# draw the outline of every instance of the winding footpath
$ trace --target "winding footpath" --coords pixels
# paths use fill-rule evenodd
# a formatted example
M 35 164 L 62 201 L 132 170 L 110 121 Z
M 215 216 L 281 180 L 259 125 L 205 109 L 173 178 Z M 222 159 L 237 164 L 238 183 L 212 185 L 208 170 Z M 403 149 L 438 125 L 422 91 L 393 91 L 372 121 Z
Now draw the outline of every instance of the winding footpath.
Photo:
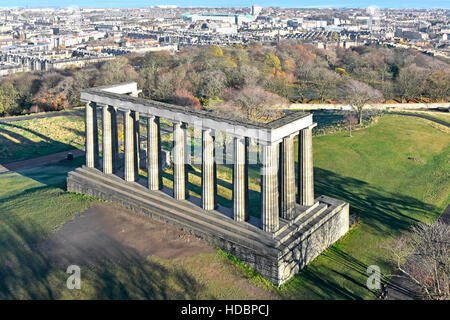
M 432 121 L 439 124 L 443 125 L 447 127 L 450 127 L 450 123 L 446 122 L 446 121 L 429 116 L 425 114 L 421 114 L 404 112 L 389 112 L 389 114 L 400 115 L 406 116 L 410 116 L 417 117 Z

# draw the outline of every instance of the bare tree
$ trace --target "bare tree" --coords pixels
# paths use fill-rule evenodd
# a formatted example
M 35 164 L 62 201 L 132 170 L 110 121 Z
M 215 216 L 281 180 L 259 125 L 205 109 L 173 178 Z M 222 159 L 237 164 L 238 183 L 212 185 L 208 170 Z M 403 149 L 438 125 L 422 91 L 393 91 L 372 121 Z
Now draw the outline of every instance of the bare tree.
M 345 117 L 344 121 L 344 125 L 348 127 L 349 131 L 349 137 L 352 137 L 352 127 L 358 123 L 357 119 L 356 119 L 352 113 L 350 113 Z
M 398 92 L 400 96 L 403 100 L 417 98 L 421 97 L 423 95 L 426 81 L 427 77 L 427 73 L 425 69 L 412 64 L 408 66 L 401 69 L 397 78 L 397 84 Z
M 341 87 L 341 92 L 342 98 L 345 102 L 349 103 L 358 115 L 358 124 L 361 124 L 362 120 L 362 116 L 363 110 L 368 103 L 375 102 L 379 101 L 383 95 L 380 92 L 369 85 L 356 80 L 350 79 Z
M 229 89 L 225 92 L 224 97 L 226 102 L 217 105 L 217 112 L 224 113 L 256 121 L 261 121 L 266 122 L 272 120 L 280 115 L 282 106 L 287 103 L 287 100 L 273 93 L 269 92 L 258 86 L 247 86 L 239 90 L 235 89 Z
M 399 271 L 419 287 L 424 298 L 436 300 L 446 300 L 450 299 L 450 284 L 449 280 L 450 272 L 450 225 L 439 220 L 433 225 L 420 224 L 412 227 L 410 234 L 404 234 L 393 244 L 385 248 L 390 253 L 390 258 L 397 266 Z
M 320 102 L 324 102 L 326 100 L 335 98 L 338 85 L 342 78 L 335 72 L 325 68 L 317 68 L 313 70 L 312 75 L 313 78 L 311 82 L 314 84 L 314 87 Z

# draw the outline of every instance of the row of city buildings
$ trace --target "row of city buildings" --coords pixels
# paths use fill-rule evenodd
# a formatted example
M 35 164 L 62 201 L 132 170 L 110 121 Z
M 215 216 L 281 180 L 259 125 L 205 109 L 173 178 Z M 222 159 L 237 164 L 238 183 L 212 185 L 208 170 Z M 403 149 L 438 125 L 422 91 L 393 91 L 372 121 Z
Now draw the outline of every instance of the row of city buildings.
M 412 47 L 431 55 L 448 57 L 450 52 L 450 39 L 449 10 L 443 9 L 416 10 L 412 9 L 382 9 L 371 7 L 366 9 L 290 8 L 263 7 L 255 5 L 249 8 L 180 8 L 176 6 L 118 9 L 56 8 L 40 9 L 8 8 L 0 9 L 0 76 L 18 72 L 48 70 L 56 68 L 78 67 L 134 52 L 143 53 L 151 51 L 166 50 L 173 52 L 184 46 L 217 45 L 245 45 L 252 42 L 273 43 L 288 41 L 299 41 L 313 44 L 320 48 L 339 46 L 347 48 L 369 43 L 381 43 L 389 46 Z

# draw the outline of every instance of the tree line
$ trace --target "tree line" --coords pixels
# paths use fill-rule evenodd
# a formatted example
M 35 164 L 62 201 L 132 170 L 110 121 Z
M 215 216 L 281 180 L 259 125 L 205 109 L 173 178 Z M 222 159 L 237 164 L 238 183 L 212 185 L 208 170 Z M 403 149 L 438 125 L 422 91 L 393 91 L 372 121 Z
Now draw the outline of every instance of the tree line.
M 284 43 L 273 46 L 265 46 L 254 43 L 246 46 L 239 45 L 227 47 L 212 46 L 196 47 L 187 47 L 174 54 L 164 51 L 145 54 L 131 54 L 83 68 L 71 68 L 46 72 L 20 73 L 0 80 L 0 116 L 66 109 L 75 106 L 80 106 L 80 90 L 90 87 L 128 81 L 136 81 L 143 90 L 142 97 L 177 104 L 196 109 L 205 109 L 259 121 L 270 121 L 280 112 L 273 106 L 280 106 L 288 102 L 330 103 L 343 102 L 354 106 L 360 118 L 363 105 L 368 102 L 382 102 L 390 100 L 405 101 L 448 101 L 450 96 L 450 64 L 444 60 L 426 55 L 414 50 L 373 46 L 364 46 L 347 49 L 342 48 L 318 49 L 312 45 L 297 43 Z

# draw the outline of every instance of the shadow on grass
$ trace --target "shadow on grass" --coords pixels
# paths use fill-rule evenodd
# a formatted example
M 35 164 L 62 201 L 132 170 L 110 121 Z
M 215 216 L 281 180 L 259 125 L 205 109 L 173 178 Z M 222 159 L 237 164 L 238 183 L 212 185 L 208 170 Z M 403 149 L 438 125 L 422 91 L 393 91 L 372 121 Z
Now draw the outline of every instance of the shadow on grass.
M 49 186 L 44 186 L 30 189 L 4 199 L 0 204 L 0 299 L 56 299 L 69 297 L 87 299 L 178 299 L 195 298 L 203 287 L 181 267 L 168 268 L 157 262 L 145 259 L 137 250 L 126 245 L 116 239 L 103 234 L 94 235 L 102 244 L 107 242 L 107 246 L 98 245 L 94 252 L 89 244 L 94 242 L 79 241 L 72 243 L 63 243 L 51 240 L 58 239 L 58 232 L 45 240 L 53 231 L 42 227 L 35 221 L 33 216 L 22 217 L 22 212 L 32 212 L 32 206 L 42 197 L 52 197 L 57 205 L 59 193 L 69 196 L 60 190 Z M 65 270 L 71 264 L 80 265 L 82 290 L 68 290 L 65 282 L 69 276 Z M 22 208 L 17 212 L 15 208 Z
M 33 158 L 45 155 L 62 151 L 74 149 L 72 145 L 56 141 L 34 130 L 11 123 L 2 122 L 0 125 L 0 163 L 7 167 L 7 163 L 20 160 Z M 6 128 L 16 128 L 25 131 L 42 139 L 42 141 L 36 142 L 31 140 L 20 134 Z
M 397 234 L 410 228 L 412 224 L 420 221 L 413 216 L 429 216 L 438 209 L 434 206 L 425 203 L 414 198 L 397 193 L 387 192 L 363 181 L 349 177 L 345 177 L 331 171 L 314 167 L 315 195 L 326 195 L 349 202 L 351 214 L 358 213 L 362 222 L 370 227 L 377 237 L 381 238 Z M 376 297 L 376 292 L 369 290 L 366 286 L 368 265 L 360 260 L 360 255 L 357 249 L 345 252 L 337 245 L 333 245 L 321 254 L 323 263 L 313 264 L 300 271 L 279 293 L 283 296 L 289 298 L 302 298 L 305 294 L 316 299 L 361 299 L 368 296 Z M 364 246 L 364 242 L 359 245 Z M 340 279 L 339 283 L 335 279 Z
M 323 300 L 332 299 L 359 300 L 363 299 L 349 289 L 330 279 L 327 275 L 312 268 L 307 267 L 301 271 L 301 277 L 302 281 L 301 285 L 304 289 L 308 291 L 308 296 L 313 296 L 317 299 L 325 299 Z M 294 291 L 294 294 L 282 295 L 286 298 L 297 299 Z
M 396 193 L 387 192 L 379 188 L 357 179 L 349 177 L 344 177 L 331 171 L 316 167 L 314 168 L 315 190 L 316 195 L 325 195 L 346 201 L 350 204 L 350 212 L 358 214 L 363 222 L 369 225 L 380 233 L 386 234 L 406 230 L 413 224 L 420 221 L 413 216 L 429 215 L 438 209 L 435 206 L 427 204 L 412 197 Z

